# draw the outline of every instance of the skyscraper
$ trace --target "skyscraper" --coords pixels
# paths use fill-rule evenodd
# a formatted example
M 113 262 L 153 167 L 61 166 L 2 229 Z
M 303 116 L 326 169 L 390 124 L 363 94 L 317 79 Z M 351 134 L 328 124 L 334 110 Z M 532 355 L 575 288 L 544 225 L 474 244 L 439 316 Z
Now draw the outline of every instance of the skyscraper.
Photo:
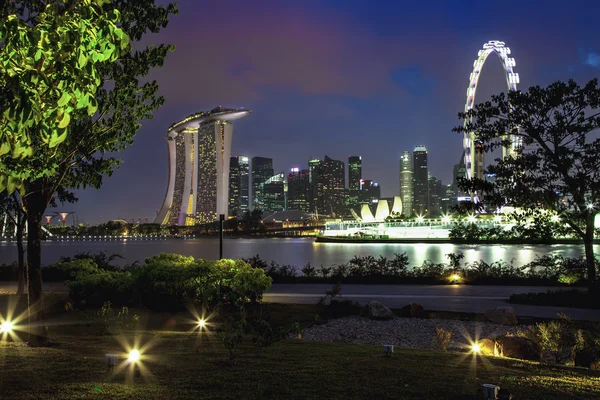
M 239 193 L 240 191 L 239 209 L 240 215 L 250 210 L 249 195 L 249 181 L 250 177 L 249 166 L 249 160 L 248 156 L 239 155 L 238 158 L 239 170 L 240 186 Z
M 435 177 L 429 177 L 428 183 L 429 185 L 428 191 L 429 199 L 429 215 L 433 217 L 439 216 L 441 211 L 441 200 L 444 194 L 442 191 L 442 184 L 440 180 Z
M 317 211 L 318 196 L 319 190 L 319 173 L 322 160 L 312 158 L 308 160 L 309 172 L 309 206 L 311 214 Z
M 248 157 L 240 155 L 241 156 L 230 157 L 229 200 L 229 215 L 236 215 L 240 216 L 250 209 L 248 204 L 249 170 Z
M 429 187 L 428 182 L 428 167 L 427 163 L 428 159 L 427 151 L 425 146 L 416 146 L 413 153 L 414 183 L 414 208 L 417 214 L 423 216 L 427 214 L 429 209 L 429 196 L 428 191 Z
M 210 111 L 194 114 L 170 126 L 167 133 L 167 142 L 169 154 L 169 181 L 164 201 L 155 223 L 171 225 L 190 225 L 215 221 L 220 213 L 228 216 L 229 190 L 230 154 L 233 129 L 232 121 L 248 115 L 251 111 L 242 109 L 228 109 L 220 106 Z
M 317 203 L 317 208 L 320 214 L 329 215 L 337 217 L 342 217 L 344 213 L 345 170 L 343 161 L 334 160 L 327 156 L 325 158 L 318 168 Z
M 413 171 L 412 158 L 410 152 L 404 151 L 400 160 L 400 195 L 402 203 L 402 215 L 407 216 L 411 216 L 413 213 L 414 200 L 413 183 Z
M 349 156 L 348 161 L 348 186 L 350 190 L 358 190 L 360 185 L 360 181 L 362 178 L 362 165 L 361 156 Z
M 264 197 L 261 188 L 261 184 L 263 184 L 274 175 L 272 159 L 263 157 L 253 157 L 251 166 L 252 170 L 252 203 L 253 209 L 265 210 Z
M 309 198 L 310 200 L 309 170 L 305 169 L 301 170 L 298 168 L 292 168 L 291 172 L 288 175 L 287 210 L 297 210 L 305 212 L 311 212 Z
M 234 156 L 235 157 L 230 157 L 230 163 L 229 186 L 229 215 L 239 215 L 240 203 L 240 169 L 239 158 Z
M 452 181 L 453 189 L 454 193 L 455 191 L 456 196 L 461 197 L 465 195 L 463 190 L 460 189 L 458 184 L 459 178 L 466 178 L 466 168 L 464 160 L 464 150 L 457 165 L 456 163 L 453 168 L 453 183 Z
M 284 173 L 277 173 L 264 182 L 260 184 L 260 195 L 262 207 L 261 210 L 268 212 L 274 212 L 283 211 L 285 208 Z

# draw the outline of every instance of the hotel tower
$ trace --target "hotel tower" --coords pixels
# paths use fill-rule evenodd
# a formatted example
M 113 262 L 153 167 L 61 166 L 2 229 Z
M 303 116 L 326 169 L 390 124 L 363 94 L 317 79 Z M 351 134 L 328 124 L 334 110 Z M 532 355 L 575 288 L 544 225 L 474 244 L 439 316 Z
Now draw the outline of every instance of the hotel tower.
M 170 126 L 166 136 L 169 155 L 169 181 L 164 201 L 155 222 L 164 225 L 192 225 L 214 222 L 220 214 L 228 215 L 228 198 L 231 146 L 233 130 L 232 121 L 246 116 L 252 111 L 244 109 L 227 109 L 220 106 L 210 111 L 194 114 Z

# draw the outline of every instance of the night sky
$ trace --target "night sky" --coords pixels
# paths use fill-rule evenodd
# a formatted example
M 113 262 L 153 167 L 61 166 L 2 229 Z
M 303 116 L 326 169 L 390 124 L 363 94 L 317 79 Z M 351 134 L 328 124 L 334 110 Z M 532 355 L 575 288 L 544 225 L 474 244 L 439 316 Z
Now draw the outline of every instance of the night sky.
M 59 208 L 77 212 L 80 222 L 97 223 L 116 218 L 147 218 L 152 222 L 164 199 L 168 175 L 166 132 L 169 125 L 192 113 L 211 109 L 218 105 L 250 108 L 254 113 L 235 123 L 232 153 L 273 158 L 276 172 L 296 167 L 307 168 L 307 158 L 329 156 L 346 162 L 349 155 L 363 156 L 363 178 L 380 182 L 383 196 L 399 195 L 399 159 L 401 152 L 424 144 L 429 152 L 429 172 L 448 184 L 462 151 L 461 137 L 450 130 L 459 123 L 456 112 L 463 111 L 469 75 L 479 49 L 489 40 L 502 40 L 511 48 L 522 88 L 573 78 L 581 84 L 600 74 L 600 2 L 596 1 L 394 1 L 306 1 L 230 1 L 180 0 L 180 13 L 162 33 L 149 38 L 148 43 L 173 43 L 178 50 L 168 56 L 164 67 L 151 74 L 159 82 L 166 101 L 153 120 L 146 122 L 129 149 L 122 153 L 123 165 L 99 190 L 78 191 L 79 203 Z M 506 89 L 502 66 L 493 54 L 483 68 L 476 99 L 480 101 Z

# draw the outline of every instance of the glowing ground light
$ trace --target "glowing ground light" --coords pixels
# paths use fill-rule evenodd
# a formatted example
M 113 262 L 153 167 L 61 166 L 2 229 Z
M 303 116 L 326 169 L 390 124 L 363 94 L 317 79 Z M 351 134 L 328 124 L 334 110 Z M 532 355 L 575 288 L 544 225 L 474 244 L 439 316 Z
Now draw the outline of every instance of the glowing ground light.
M 133 350 L 131 350 L 128 356 L 128 360 L 130 363 L 134 363 L 140 360 L 141 355 L 139 351 L 140 350 L 135 349 Z
M 417 222 L 420 223 L 424 222 L 424 217 L 422 216 L 418 216 L 416 219 Z
M 4 321 L 0 326 L 0 333 L 10 333 L 13 331 L 14 325 L 9 321 Z
M 470 223 L 475 223 L 476 219 L 475 216 L 472 215 L 468 217 L 467 220 Z
M 450 216 L 446 215 L 447 216 L 443 216 L 442 221 L 443 223 L 447 224 L 451 222 L 452 218 Z
M 198 322 L 198 327 L 200 328 L 204 328 L 206 325 L 206 321 L 204 319 L 200 319 Z
M 498 215 L 497 214 L 494 218 L 494 222 L 499 223 L 502 221 L 502 217 Z
M 594 205 L 590 203 L 591 204 L 587 204 L 587 208 L 590 209 L 590 210 L 594 208 Z
M 560 222 L 560 217 L 558 215 L 554 215 L 551 217 L 551 221 L 555 223 Z
M 471 352 L 475 354 L 479 354 L 481 351 L 481 346 L 477 343 L 473 343 L 471 346 Z

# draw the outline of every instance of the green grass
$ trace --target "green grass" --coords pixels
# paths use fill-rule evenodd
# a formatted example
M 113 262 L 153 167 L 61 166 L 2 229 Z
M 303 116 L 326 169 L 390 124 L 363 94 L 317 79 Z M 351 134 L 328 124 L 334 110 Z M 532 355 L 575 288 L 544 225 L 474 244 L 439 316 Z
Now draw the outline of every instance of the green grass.
M 48 315 L 51 337 L 57 346 L 46 348 L 30 348 L 21 342 L 0 342 L 0 399 L 268 399 L 481 399 L 480 388 L 483 383 L 494 383 L 508 389 L 519 399 L 587 399 L 600 398 L 600 374 L 581 369 L 545 365 L 509 359 L 491 358 L 475 358 L 468 354 L 396 348 L 393 357 L 383 357 L 382 347 L 288 340 L 262 350 L 245 347 L 233 364 L 228 361 L 226 351 L 215 333 L 200 335 L 185 324 L 188 313 L 143 313 L 141 322 L 145 330 L 136 333 L 128 332 L 106 336 L 96 336 L 86 324 L 80 312 L 66 313 L 59 308 L 64 298 L 48 298 Z M 103 362 L 104 353 L 125 353 L 124 343 L 132 344 L 137 340 L 143 345 L 147 344 L 141 377 L 135 377 L 123 370 L 107 372 Z M 304 325 L 310 324 L 320 307 L 309 305 L 269 305 L 267 311 L 275 325 L 286 325 L 298 319 Z M 0 295 L 0 314 L 4 312 L 3 299 Z

